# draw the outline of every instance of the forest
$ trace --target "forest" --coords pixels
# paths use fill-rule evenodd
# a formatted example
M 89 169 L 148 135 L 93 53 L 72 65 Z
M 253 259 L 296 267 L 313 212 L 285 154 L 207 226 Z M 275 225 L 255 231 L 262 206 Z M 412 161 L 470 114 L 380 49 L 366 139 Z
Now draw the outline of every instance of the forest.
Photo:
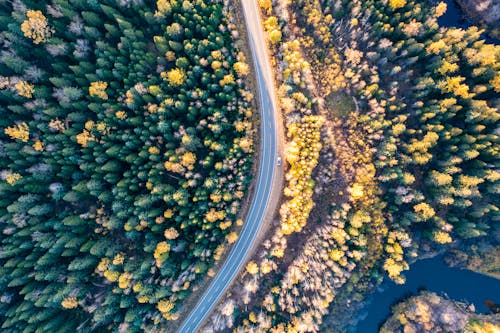
M 243 22 L 241 0 L 0 0 L 0 326 L 2 332 L 175 332 L 206 289 L 241 234 L 259 170 L 259 137 L 265 126 L 260 124 L 255 61 Z M 404 285 L 406 272 L 416 260 L 442 254 L 448 264 L 500 278 L 500 136 L 500 46 L 485 40 L 482 29 L 441 26 L 439 20 L 448 10 L 446 3 L 433 0 L 256 0 L 270 59 L 276 88 L 272 97 L 277 99 L 285 131 L 285 146 L 271 166 L 285 175 L 275 216 L 263 222 L 244 263 L 225 294 L 213 300 L 214 312 L 205 315 L 203 332 L 345 332 L 356 325 L 367 296 L 388 279 Z M 428 291 L 396 304 L 380 332 L 456 330 L 469 333 L 495 332 L 500 329 L 498 315 L 480 315 L 464 304 Z
M 259 0 L 276 72 L 277 91 L 289 138 L 285 152 L 288 166 L 278 227 L 272 230 L 247 267 L 205 327 L 208 332 L 228 331 L 241 332 L 343 332 L 356 325 L 356 314 L 363 306 L 365 297 L 387 277 L 401 284 L 405 281 L 404 271 L 417 259 L 445 251 L 449 263 L 495 276 L 500 272 L 498 234 L 499 206 L 499 138 L 500 46 L 486 43 L 477 27 L 466 29 L 439 26 L 438 20 L 447 10 L 447 3 L 424 0 L 277 0 Z
M 79 0 L 62 1 L 0 0 L 0 177 L 0 320 L 2 332 L 117 332 L 162 331 L 168 321 L 177 320 L 183 302 L 211 268 L 215 260 L 235 238 L 236 221 L 251 178 L 254 133 L 252 95 L 246 87 L 245 77 L 250 71 L 244 55 L 235 45 L 234 27 L 228 22 L 227 5 L 221 1 Z

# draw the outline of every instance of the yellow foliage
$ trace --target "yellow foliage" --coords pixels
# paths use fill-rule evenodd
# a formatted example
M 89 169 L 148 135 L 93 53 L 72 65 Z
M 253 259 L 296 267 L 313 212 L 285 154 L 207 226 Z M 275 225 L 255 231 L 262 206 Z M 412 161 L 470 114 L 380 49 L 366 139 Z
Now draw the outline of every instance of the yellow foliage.
M 174 213 L 172 209 L 167 209 L 166 211 L 165 209 L 163 216 L 168 219 L 172 218 Z
M 12 186 L 18 181 L 23 178 L 22 177 L 19 173 L 11 173 L 7 175 L 5 179 L 8 184 Z
M 124 289 L 128 288 L 129 284 L 130 286 L 131 279 L 132 277 L 130 273 L 126 272 L 126 273 L 121 274 L 118 279 L 118 282 L 119 288 Z
M 164 161 L 164 166 L 167 171 L 169 171 L 177 173 L 184 173 L 185 169 L 180 163 L 176 163 L 171 161 L 166 161 L 165 163 Z
M 158 302 L 157 307 L 160 312 L 164 315 L 168 313 L 174 308 L 174 304 L 171 301 L 167 300 L 162 300 Z
M 498 73 L 490 82 L 495 92 L 500 93 L 500 73 Z
M 127 115 L 125 111 L 116 111 L 115 114 L 115 116 L 119 119 L 123 120 L 127 118 Z
M 389 0 L 389 4 L 392 9 L 398 9 L 404 7 L 406 4 L 406 0 Z
M 361 228 L 363 224 L 363 223 L 367 223 L 371 221 L 371 218 L 367 211 L 358 210 L 352 217 L 350 223 L 352 227 L 357 228 Z
M 223 59 L 223 55 L 221 51 L 219 50 L 213 50 L 212 52 L 211 50 L 211 55 L 213 59 L 217 59 L 219 60 Z
M 219 190 L 215 190 L 215 192 L 210 194 L 210 200 L 214 202 L 215 203 L 219 203 L 222 199 L 222 195 L 220 191 Z
M 34 150 L 39 151 L 39 152 L 43 151 L 43 144 L 40 140 L 36 140 L 34 144 L 33 145 Z
M 273 262 L 268 259 L 264 259 L 261 263 L 261 265 L 260 270 L 262 274 L 266 274 L 270 273 L 273 269 Z
M 61 302 L 62 307 L 66 309 L 72 309 L 77 307 L 78 306 L 78 302 L 76 298 L 77 297 L 65 297 Z
M 149 147 L 148 150 L 149 154 L 154 155 L 158 155 L 160 153 L 160 149 L 157 147 L 151 146 L 153 147 Z
M 28 82 L 22 80 L 15 84 L 15 85 L 18 95 L 28 98 L 32 98 L 35 88 L 34 90 L 34 85 L 28 83 Z
M 437 69 L 437 73 L 438 72 L 443 75 L 447 74 L 448 73 L 452 73 L 456 72 L 459 68 L 458 64 L 454 63 L 451 63 L 445 60 L 442 63 L 441 67 Z
M 216 221 L 219 220 L 223 220 L 226 216 L 226 214 L 224 210 L 222 210 L 218 211 L 213 208 L 211 208 L 205 215 L 206 220 L 211 223 Z
M 117 253 L 114 257 L 112 262 L 114 266 L 115 265 L 122 265 L 124 263 L 124 259 L 125 259 L 124 253 Z
M 333 249 L 335 250 L 330 251 L 329 255 L 330 259 L 334 261 L 338 261 L 344 257 L 344 253 L 343 251 L 338 249 Z
M 442 51 L 446 51 L 449 50 L 450 46 L 446 44 L 444 40 L 440 39 L 440 40 L 433 42 L 428 45 L 426 49 L 427 52 L 433 54 L 438 54 Z
M 222 230 L 224 230 L 228 228 L 232 225 L 232 222 L 230 221 L 226 221 L 221 223 L 220 222 L 219 228 Z
M 397 262 L 392 258 L 389 258 L 385 260 L 383 268 L 388 272 L 389 276 L 389 277 L 394 278 L 399 277 L 401 273 L 405 268 L 403 265 Z
M 97 267 L 97 270 L 101 272 L 103 272 L 107 270 L 110 264 L 110 259 L 108 258 L 102 258 L 99 263 Z
M 224 76 L 223 79 L 220 80 L 219 83 L 222 86 L 226 86 L 224 85 L 230 84 L 235 82 L 234 76 L 232 74 L 228 74 Z
M 219 60 L 214 60 L 211 64 L 211 68 L 215 70 L 220 69 L 222 65 L 222 62 L 218 61 Z
M 408 151 L 412 154 L 414 161 L 419 164 L 424 164 L 428 162 L 428 161 L 432 159 L 432 155 L 428 153 L 429 149 L 435 146 L 439 138 L 438 134 L 434 132 L 427 132 L 424 137 L 420 140 L 412 139 L 410 144 L 407 147 Z
M 348 190 L 350 192 L 351 196 L 354 200 L 357 200 L 363 197 L 364 195 L 364 189 L 363 185 L 358 183 L 354 183 Z
M 170 1 L 168 0 L 157 0 L 156 5 L 157 3 L 157 10 L 156 10 L 154 15 L 157 16 L 164 16 L 169 13 L 170 13 L 171 9 Z
M 179 86 L 183 84 L 186 78 L 183 70 L 178 68 L 175 68 L 170 70 L 167 74 L 167 79 L 170 85 L 173 86 Z
M 38 44 L 42 42 L 46 42 L 48 38 L 52 35 L 53 31 L 48 25 L 47 19 L 40 10 L 28 10 L 26 13 L 27 18 L 21 25 L 21 31 L 23 32 L 24 36 L 32 39 L 34 44 Z
M 281 41 L 282 35 L 281 30 L 279 26 L 277 17 L 271 16 L 265 21 L 264 22 L 264 26 L 268 34 L 269 39 L 273 45 Z
M 170 250 L 170 244 L 164 241 L 160 242 L 159 242 L 156 247 L 154 253 L 154 258 L 156 259 L 160 259 L 162 255 L 169 252 Z
M 278 258 L 282 258 L 284 255 L 284 248 L 279 246 L 277 246 L 273 248 L 271 252 L 271 256 Z
M 106 131 L 107 128 L 105 123 L 104 122 L 100 122 L 98 123 L 97 123 L 95 127 L 98 131 L 102 132 Z
M 447 9 L 447 4 L 444 2 L 439 2 L 435 8 L 435 17 L 440 17 L 446 13 Z
M 103 275 L 108 281 L 112 282 L 116 282 L 118 279 L 120 275 L 120 273 L 118 271 L 106 270 Z
M 238 238 L 238 234 L 236 232 L 232 232 L 230 233 L 225 237 L 229 244 L 232 244 L 236 242 Z
M 89 130 L 85 129 L 84 129 L 82 133 L 81 133 L 76 136 L 77 142 L 79 144 L 83 147 L 87 147 L 88 142 L 95 141 L 96 141 L 95 137 L 93 135 Z
M 272 11 L 272 0 L 258 0 L 258 3 L 260 7 L 264 10 L 265 10 L 267 15 L 270 15 Z
M 15 139 L 21 140 L 23 142 L 27 142 L 29 139 L 29 130 L 28 125 L 24 122 L 20 123 L 22 124 L 17 124 L 13 126 L 5 128 L 4 133 L 10 137 L 10 138 Z
M 149 300 L 148 296 L 142 295 L 144 296 L 139 296 L 137 299 L 139 303 L 143 304 L 148 302 Z
M 171 228 L 164 230 L 164 235 L 166 239 L 171 240 L 172 240 L 176 239 L 179 235 L 179 234 L 176 229 L 172 228 Z
M 245 76 L 248 75 L 249 71 L 249 66 L 245 62 L 237 61 L 233 66 L 233 67 L 237 74 L 241 76 Z
M 425 221 L 431 218 L 435 215 L 435 211 L 431 206 L 426 203 L 423 202 L 413 206 L 414 211 Z
M 259 272 L 259 268 L 257 264 L 253 261 L 251 261 L 247 264 L 246 269 L 246 270 L 249 274 L 254 275 L 258 273 Z
M 282 35 L 281 30 L 277 29 L 275 29 L 269 32 L 269 40 L 270 40 L 272 44 L 276 44 L 280 42 L 281 41 Z
M 499 325 L 488 322 L 482 322 L 484 323 L 476 322 L 470 322 L 465 329 L 464 333 L 500 333 L 500 327 Z
M 285 192 L 291 199 L 282 204 L 280 210 L 282 231 L 285 235 L 295 232 L 300 231 L 305 225 L 310 212 L 313 207 L 312 197 L 314 184 L 311 178 L 312 171 L 317 164 L 321 148 L 320 133 L 321 127 L 325 120 L 320 116 L 313 116 L 309 115 L 303 117 L 301 123 L 293 123 L 288 126 L 288 131 L 287 135 L 293 137 L 290 147 L 294 147 L 294 149 L 287 149 L 287 154 L 286 158 L 290 165 L 290 169 L 286 176 L 288 183 Z
M 466 83 L 461 84 L 465 79 L 466 78 L 459 76 L 455 76 L 457 77 L 447 77 L 446 79 L 446 83 L 442 88 L 442 92 L 452 93 L 463 98 L 467 98 L 470 97 L 469 91 L 469 87 Z
M 223 254 L 225 249 L 224 245 L 221 244 L 215 249 L 213 257 L 216 261 L 220 260 Z
M 431 170 L 431 179 L 437 184 L 441 186 L 451 184 L 453 180 L 453 177 L 450 175 L 438 172 L 433 170 L 432 172 Z
M 452 238 L 451 237 L 447 232 L 441 231 L 435 231 L 433 235 L 436 242 L 440 244 L 444 244 L 452 242 Z
M 486 43 L 481 45 L 479 49 L 473 50 L 476 52 L 472 52 L 472 56 L 468 60 L 473 64 L 479 64 L 484 67 L 485 66 L 494 66 L 497 64 L 497 60 L 500 56 L 500 46 Z
M 108 96 L 105 90 L 108 86 L 108 82 L 98 81 L 94 81 L 96 82 L 91 82 L 91 84 L 89 88 L 89 96 L 93 96 L 106 100 L 108 99 Z
M 463 174 L 459 176 L 459 183 L 460 183 L 462 187 L 474 187 L 484 182 L 484 179 L 483 179 L 479 177 L 463 175 Z
M 57 119 L 52 119 L 49 123 L 49 128 L 54 131 L 64 131 L 65 129 L 65 125 L 61 120 Z

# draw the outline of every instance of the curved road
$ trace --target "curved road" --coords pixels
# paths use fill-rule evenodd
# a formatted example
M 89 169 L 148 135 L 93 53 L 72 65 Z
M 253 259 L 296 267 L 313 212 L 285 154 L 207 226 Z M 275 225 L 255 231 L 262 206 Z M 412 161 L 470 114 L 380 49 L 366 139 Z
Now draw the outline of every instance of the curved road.
M 282 151 L 282 135 L 283 131 L 275 97 L 273 75 L 269 61 L 266 44 L 263 34 L 256 0 L 241 0 L 250 43 L 258 87 L 261 117 L 260 168 L 254 197 L 246 221 L 237 241 L 233 247 L 228 258 L 208 288 L 179 329 L 178 333 L 193 333 L 197 331 L 211 312 L 230 284 L 252 253 L 260 238 L 259 232 L 264 224 L 272 219 L 277 206 L 281 190 L 281 185 L 283 174 L 282 166 L 276 166 L 278 153 Z

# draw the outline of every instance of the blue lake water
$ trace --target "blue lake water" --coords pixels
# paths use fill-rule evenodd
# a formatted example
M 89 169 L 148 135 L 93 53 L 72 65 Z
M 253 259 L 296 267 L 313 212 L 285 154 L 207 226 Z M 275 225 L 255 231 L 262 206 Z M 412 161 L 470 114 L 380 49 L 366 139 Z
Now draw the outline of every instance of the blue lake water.
M 419 290 L 426 290 L 448 295 L 451 299 L 456 300 L 463 301 L 469 304 L 474 304 L 477 312 L 487 313 L 488 309 L 484 304 L 484 300 L 490 300 L 497 304 L 500 304 L 500 280 L 480 274 L 471 271 L 448 267 L 442 262 L 441 257 L 431 258 L 418 261 L 411 266 L 410 270 L 405 273 L 407 279 L 405 285 L 398 285 L 390 281 L 384 282 L 377 292 L 368 298 L 372 302 L 362 311 L 367 314 L 365 319 L 358 324 L 355 332 L 360 333 L 373 333 L 378 332 L 378 328 L 387 318 L 390 314 L 390 310 L 391 306 L 412 295 L 416 295 Z

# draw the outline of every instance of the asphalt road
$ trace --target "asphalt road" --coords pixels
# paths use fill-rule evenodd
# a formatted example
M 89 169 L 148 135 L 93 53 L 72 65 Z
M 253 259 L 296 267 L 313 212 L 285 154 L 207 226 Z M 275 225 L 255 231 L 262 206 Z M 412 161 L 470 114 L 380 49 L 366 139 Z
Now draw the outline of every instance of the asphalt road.
M 255 193 L 248 215 L 243 228 L 226 261 L 204 294 L 179 329 L 178 333 L 193 333 L 197 331 L 211 312 L 241 268 L 245 265 L 247 260 L 259 239 L 259 232 L 262 226 L 274 213 L 277 203 L 277 195 L 281 189 L 281 184 L 282 167 L 276 165 L 278 154 L 281 150 L 280 134 L 282 130 L 279 121 L 278 111 L 274 91 L 273 75 L 270 64 L 256 0 L 241 0 L 254 64 L 259 94 L 261 118 L 261 133 L 259 171 Z

